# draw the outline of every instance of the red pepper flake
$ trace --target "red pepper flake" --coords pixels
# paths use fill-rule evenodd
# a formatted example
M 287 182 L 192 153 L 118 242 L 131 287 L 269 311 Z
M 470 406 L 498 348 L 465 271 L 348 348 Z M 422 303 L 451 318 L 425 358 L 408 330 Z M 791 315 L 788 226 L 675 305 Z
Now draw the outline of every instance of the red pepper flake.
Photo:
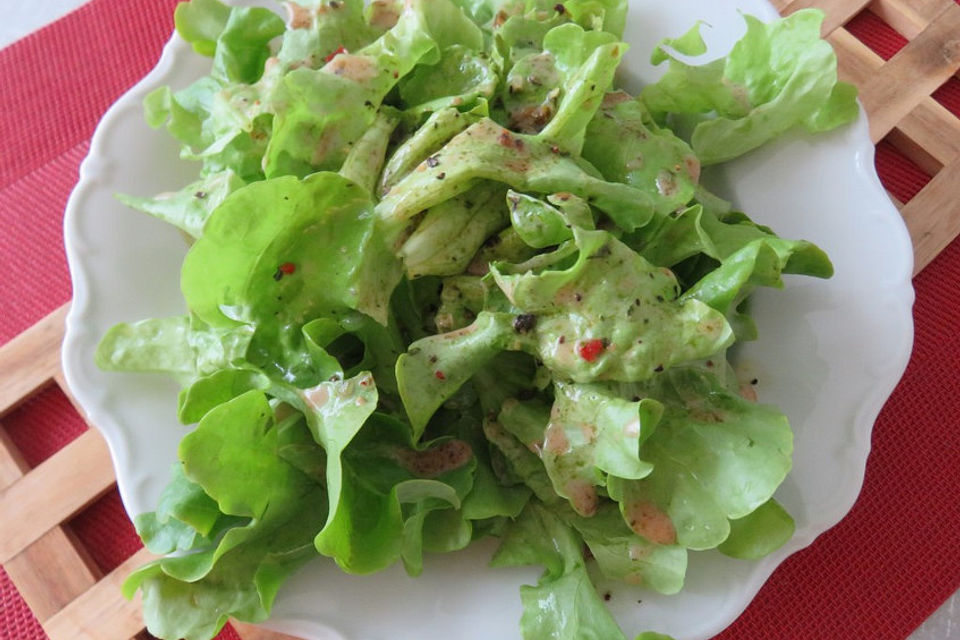
M 593 362 L 605 349 L 604 341 L 600 339 L 592 339 L 579 344 L 578 348 L 578 352 L 582 359 L 588 362 Z
M 291 262 L 285 262 L 278 267 L 279 271 L 287 275 L 293 274 L 296 270 L 296 265 Z
M 325 63 L 329 63 L 333 58 L 340 54 L 348 53 L 347 49 L 341 45 L 333 52 L 324 58 Z
M 439 370 L 435 371 L 435 377 L 439 380 L 445 380 L 446 378 L 445 374 L 442 371 Z

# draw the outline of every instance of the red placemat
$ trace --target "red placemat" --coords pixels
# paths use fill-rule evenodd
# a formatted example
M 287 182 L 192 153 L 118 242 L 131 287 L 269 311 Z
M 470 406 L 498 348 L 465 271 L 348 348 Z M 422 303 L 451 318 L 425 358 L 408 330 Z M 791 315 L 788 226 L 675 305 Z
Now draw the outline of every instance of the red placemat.
M 877 421 L 863 493 L 849 517 L 779 568 L 744 615 L 720 637 L 724 640 L 903 639 L 960 586 L 960 437 L 956 418 L 960 413 L 960 338 L 956 318 L 960 308 L 960 243 L 955 242 L 916 279 L 916 347 L 906 374 Z M 62 245 L 62 212 L 95 125 L 107 107 L 152 67 L 171 29 L 174 0 L 96 0 L 76 12 L 0 52 L 0 84 L 5 90 L 4 108 L 0 111 L 0 138 L 5 146 L 0 161 L 0 267 L 7 276 L 0 292 L 0 345 L 70 299 L 70 285 Z M 45 392 L 4 420 L 3 427 L 34 466 L 85 429 L 61 393 Z M 114 491 L 77 516 L 70 524 L 102 569 L 111 570 L 140 546 Z M 0 640 L 45 639 L 43 632 L 5 573 L 0 569 Z M 930 178 L 886 143 L 878 148 L 877 166 L 885 185 L 901 201 L 909 200 Z M 899 41 L 868 15 L 851 24 L 851 31 L 868 44 L 891 54 Z M 953 78 L 934 97 L 955 113 L 960 112 L 960 84 Z M 237 637 L 227 628 L 223 637 Z

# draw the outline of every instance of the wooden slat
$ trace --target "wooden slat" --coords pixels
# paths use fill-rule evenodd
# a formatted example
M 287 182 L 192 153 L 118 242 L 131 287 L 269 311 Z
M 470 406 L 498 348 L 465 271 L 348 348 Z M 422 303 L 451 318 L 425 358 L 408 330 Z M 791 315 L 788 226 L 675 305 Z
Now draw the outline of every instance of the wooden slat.
M 882 58 L 849 32 L 843 28 L 832 33 L 827 39 L 837 52 L 838 56 L 838 71 L 841 79 L 861 87 L 865 84 L 877 73 L 884 63 Z
M 960 159 L 941 170 L 922 191 L 903 207 L 902 212 L 914 244 L 915 252 L 915 273 L 918 273 L 960 234 L 960 197 L 956 194 L 960 183 Z
M 871 115 L 870 124 L 871 135 L 874 140 L 882 138 L 902 119 L 960 68 L 960 6 L 952 3 L 950 7 L 912 41 L 885 64 L 862 88 L 860 97 Z
M 960 155 L 960 120 L 944 107 L 933 99 L 927 99 L 922 102 L 902 120 L 898 123 L 897 128 L 938 162 L 940 166 L 949 164 Z
M 127 575 L 134 569 L 155 558 L 148 550 L 141 549 L 94 586 L 85 592 L 41 625 L 51 640 L 128 640 L 143 630 L 140 595 L 129 601 L 121 596 L 120 588 Z
M 65 316 L 69 305 L 64 305 L 51 313 L 35 325 L 0 348 L 0 415 L 4 414 L 27 399 L 51 380 L 60 369 L 60 350 L 63 337 Z
M 28 471 L 29 467 L 4 430 L 0 427 L 0 490 L 3 490 L 17 481 Z
M 19 480 L 0 492 L 0 522 L 5 531 L 0 539 L 0 563 L 6 563 L 45 533 L 70 517 L 105 492 L 114 482 L 112 464 L 105 442 L 97 430 L 90 429 Z
M 55 527 L 42 536 L 22 552 L 4 564 L 4 568 L 23 598 L 38 620 L 42 624 L 73 600 L 96 584 L 102 575 L 88 554 L 70 532 L 63 527 Z
M 824 36 L 828 35 L 845 24 L 864 9 L 870 2 L 870 0 L 794 0 L 783 7 L 778 7 L 782 15 L 788 15 L 802 9 L 819 8 L 825 12 L 825 17 L 821 32 Z
M 907 39 L 912 39 L 916 37 L 954 3 L 953 0 L 874 0 L 870 5 L 870 11 L 876 15 Z

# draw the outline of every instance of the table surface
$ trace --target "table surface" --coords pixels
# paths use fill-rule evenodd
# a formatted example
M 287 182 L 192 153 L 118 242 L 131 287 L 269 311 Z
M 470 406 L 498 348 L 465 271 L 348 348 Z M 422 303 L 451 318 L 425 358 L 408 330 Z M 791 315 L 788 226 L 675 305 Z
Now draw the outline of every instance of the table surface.
M 33 31 L 65 15 L 86 2 L 86 0 L 33 0 L 25 3 L 4 2 L 0 4 L 0 48 L 5 47 Z M 908 640 L 960 640 L 960 591 L 946 602 L 920 627 L 910 636 Z

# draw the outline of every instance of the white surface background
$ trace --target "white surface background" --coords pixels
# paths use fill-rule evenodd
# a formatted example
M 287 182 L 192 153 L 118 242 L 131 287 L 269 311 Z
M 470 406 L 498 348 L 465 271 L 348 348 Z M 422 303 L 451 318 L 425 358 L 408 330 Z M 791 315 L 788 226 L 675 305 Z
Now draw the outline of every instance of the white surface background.
M 0 4 L 0 47 L 8 45 L 46 24 L 63 16 L 80 5 L 84 4 L 85 0 L 32 0 L 28 2 L 19 2 L 12 0 L 3 0 Z M 956 594 L 949 600 L 911 636 L 909 640 L 960 640 L 960 594 Z

